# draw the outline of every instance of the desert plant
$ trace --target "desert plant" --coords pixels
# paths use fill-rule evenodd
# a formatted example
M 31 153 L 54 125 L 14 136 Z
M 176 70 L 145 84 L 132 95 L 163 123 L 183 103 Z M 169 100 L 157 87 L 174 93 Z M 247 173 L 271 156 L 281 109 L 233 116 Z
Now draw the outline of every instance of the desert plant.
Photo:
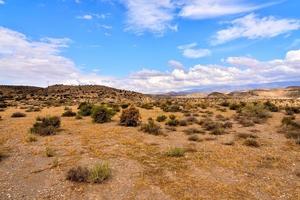
M 141 129 L 142 131 L 150 134 L 157 135 L 161 134 L 161 129 L 160 125 L 155 123 L 153 119 L 151 119 L 147 121 L 149 122 L 141 125 Z
M 242 139 L 246 139 L 250 138 L 254 139 L 258 137 L 257 136 L 249 133 L 241 133 L 237 134 L 237 137 Z
M 255 148 L 260 147 L 260 145 L 256 140 L 251 138 L 247 138 L 244 142 L 243 144 L 250 147 L 257 147 Z
M 11 117 L 14 118 L 19 118 L 26 117 L 26 114 L 20 112 L 16 112 L 12 114 Z
M 53 157 L 55 155 L 55 151 L 51 148 L 50 147 L 46 147 L 45 151 L 45 155 L 48 157 Z
M 99 164 L 99 163 L 95 165 L 89 170 L 89 181 L 93 183 L 101 183 L 111 177 L 111 170 L 108 163 L 103 163 Z
M 72 168 L 67 172 L 66 179 L 70 181 L 77 182 L 87 182 L 88 180 L 89 175 L 89 171 L 88 168 L 79 166 L 75 168 Z
M 163 115 L 159 115 L 158 117 L 157 115 L 156 121 L 159 122 L 164 122 L 167 118 L 167 116 Z
M 192 135 L 188 137 L 189 142 L 190 141 L 193 141 L 198 142 L 202 140 L 196 135 Z
M 85 102 L 84 102 L 80 104 L 78 108 L 79 109 L 78 114 L 82 116 L 90 116 L 92 113 L 93 104 Z
M 130 126 L 135 127 L 139 125 L 140 123 L 140 113 L 138 109 L 132 106 L 131 107 L 127 109 L 122 111 L 122 113 L 120 117 L 120 124 L 126 126 Z
M 264 103 L 265 108 L 270 111 L 273 112 L 278 112 L 279 110 L 279 108 L 273 103 L 269 101 L 268 101 Z
M 76 112 L 73 112 L 73 111 L 69 109 L 65 111 L 62 115 L 62 117 L 72 117 L 76 116 Z
M 181 120 L 180 119 L 178 124 L 181 126 L 187 126 L 188 124 L 186 120 L 182 119 Z
M 56 133 L 61 124 L 60 118 L 55 116 L 51 117 L 47 117 L 41 118 L 38 120 L 36 122 L 30 130 L 32 134 L 33 133 L 38 134 L 44 136 L 48 135 L 52 135 Z
M 184 156 L 185 152 L 186 151 L 182 148 L 178 147 L 171 147 L 166 153 L 167 156 L 172 157 L 180 157 Z
M 36 142 L 37 140 L 36 136 L 32 134 L 28 134 L 25 139 L 25 141 L 30 143 L 31 142 Z
M 195 128 L 189 128 L 182 131 L 184 132 L 184 133 L 188 135 L 195 134 L 199 134 L 197 133 L 204 134 L 205 134 L 205 131 Z
M 114 110 L 106 106 L 102 105 L 100 106 L 94 106 L 92 110 L 92 114 L 91 116 L 94 122 L 97 123 L 103 123 L 111 121 L 111 118 L 117 113 Z

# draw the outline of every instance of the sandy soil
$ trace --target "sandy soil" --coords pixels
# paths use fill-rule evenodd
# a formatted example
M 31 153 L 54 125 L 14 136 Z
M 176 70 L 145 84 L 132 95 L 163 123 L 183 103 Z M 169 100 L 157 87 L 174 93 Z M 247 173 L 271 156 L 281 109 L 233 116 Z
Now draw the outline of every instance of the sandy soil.
M 7 152 L 8 156 L 0 162 L 0 199 L 30 200 L 35 199 L 148 199 L 154 200 L 169 199 L 293 199 L 300 199 L 300 179 L 295 173 L 300 170 L 300 147 L 277 132 L 283 113 L 276 113 L 264 124 L 253 127 L 245 128 L 234 122 L 234 126 L 227 134 L 219 136 L 212 136 L 207 133 L 198 137 L 205 139 L 210 138 L 201 142 L 191 142 L 182 131 L 189 127 L 178 127 L 176 132 L 171 132 L 164 129 L 164 135 L 158 136 L 149 135 L 142 132 L 137 128 L 126 128 L 118 125 L 118 114 L 113 121 L 105 124 L 94 124 L 89 116 L 79 120 L 72 118 L 62 118 L 62 129 L 57 135 L 45 137 L 37 136 L 37 142 L 25 142 L 28 133 L 37 116 L 56 115 L 60 116 L 63 112 L 64 107 L 44 108 L 41 112 L 30 113 L 24 118 L 11 118 L 11 113 L 25 110 L 10 108 L 0 114 L 3 120 L 0 121 L 0 144 Z M 112 177 L 102 184 L 78 183 L 73 183 L 66 180 L 66 173 L 72 166 L 91 166 L 96 162 L 108 161 L 112 169 Z M 261 147 L 255 148 L 243 145 L 243 140 L 236 137 L 237 133 L 251 133 L 257 135 Z M 190 149 L 182 158 L 166 157 L 165 152 L 171 147 L 182 147 Z M 149 117 L 156 118 L 162 111 L 156 108 L 152 110 L 140 109 L 144 122 Z M 55 153 L 55 157 L 46 157 L 45 152 L 46 147 L 53 149 Z M 231 110 L 222 114 L 230 117 L 234 114 Z M 229 141 L 233 141 L 234 145 L 223 145 Z M 213 110 L 215 115 L 222 112 Z M 190 126 L 200 128 L 198 124 Z M 182 114 L 176 113 L 181 118 Z M 53 164 L 58 162 L 58 166 Z

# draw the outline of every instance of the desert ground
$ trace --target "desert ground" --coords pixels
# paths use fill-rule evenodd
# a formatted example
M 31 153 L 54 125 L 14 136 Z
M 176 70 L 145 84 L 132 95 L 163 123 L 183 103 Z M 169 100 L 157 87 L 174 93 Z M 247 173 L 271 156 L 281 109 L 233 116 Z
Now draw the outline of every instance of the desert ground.
M 79 104 L 47 106 L 31 111 L 24 103 L 16 103 L 1 109 L 0 134 L 0 199 L 20 199 L 24 200 L 41 199 L 157 199 L 293 199 L 300 199 L 300 158 L 299 123 L 300 115 L 297 109 L 300 104 L 299 100 L 286 100 L 274 101 L 279 109 L 263 110 L 255 110 L 256 115 L 265 114 L 262 118 L 256 116 L 244 115 L 242 119 L 237 117 L 249 103 L 255 106 L 250 109 L 256 109 L 256 105 L 269 105 L 264 101 L 241 103 L 241 99 L 233 103 L 218 99 L 206 99 L 198 103 L 194 100 L 179 103 L 183 100 L 174 99 L 171 103 L 160 99 L 158 103 L 134 104 L 119 107 L 110 120 L 98 123 L 89 116 L 61 116 L 67 111 L 80 112 Z M 79 166 L 90 169 L 97 163 L 107 163 L 110 173 L 101 181 L 93 181 L 73 179 L 69 177 L 70 170 Z M 61 123 L 59 128 L 47 135 L 41 135 L 31 129 L 40 118 L 48 116 L 58 116 Z M 120 124 L 120 117 L 124 111 L 132 107 L 138 110 L 140 115 L 139 124 L 132 127 Z M 164 101 L 171 107 L 178 104 L 179 110 L 168 110 L 159 103 Z M 165 115 L 167 119 L 157 121 L 157 116 Z M 13 113 L 22 113 L 26 115 L 13 117 Z M 286 109 L 287 104 L 294 109 Z M 243 104 L 242 108 L 235 107 Z M 285 118 L 289 123 L 283 122 Z

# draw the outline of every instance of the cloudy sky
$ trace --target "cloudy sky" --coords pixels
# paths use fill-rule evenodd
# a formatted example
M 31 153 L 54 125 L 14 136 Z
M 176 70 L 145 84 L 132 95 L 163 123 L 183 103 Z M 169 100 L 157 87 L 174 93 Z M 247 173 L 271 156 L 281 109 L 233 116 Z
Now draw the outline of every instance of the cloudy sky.
M 291 81 L 300 81 L 300 1 L 296 0 L 165 0 L 21 0 L 0 0 L 0 84 L 28 85 L 45 86 L 58 83 L 71 84 L 100 84 L 125 89 L 154 93 L 182 90 L 199 87 L 209 87 L 224 85 L 237 85 Z

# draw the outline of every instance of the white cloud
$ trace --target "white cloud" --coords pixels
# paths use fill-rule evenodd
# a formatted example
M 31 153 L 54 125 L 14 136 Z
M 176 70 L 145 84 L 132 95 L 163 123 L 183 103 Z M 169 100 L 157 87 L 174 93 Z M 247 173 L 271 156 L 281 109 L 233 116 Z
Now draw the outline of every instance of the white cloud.
M 123 0 L 123 4 L 124 3 L 127 9 L 127 25 L 126 30 L 131 31 L 137 34 L 141 34 L 145 32 L 151 32 L 156 34 L 161 35 L 167 30 L 171 30 L 175 31 L 177 30 L 177 26 L 171 23 L 174 18 L 174 12 L 173 14 L 175 8 L 171 0 Z
M 245 3 L 245 1 L 237 0 L 183 0 L 182 3 L 182 8 L 179 14 L 179 16 L 184 17 L 182 18 L 199 19 L 205 19 L 218 17 L 222 16 L 242 13 L 249 12 L 265 7 L 272 4 L 253 5 L 255 4 L 253 4 Z
M 300 20 L 292 19 L 277 19 L 272 16 L 260 18 L 254 14 L 250 14 L 246 16 L 234 20 L 230 22 L 229 21 L 230 27 L 224 29 L 217 32 L 212 42 L 213 45 L 222 44 L 236 39 L 243 38 L 251 39 L 270 38 L 275 37 L 279 35 L 286 34 L 294 30 L 300 29 Z
M 187 89 L 193 87 L 223 85 L 236 85 L 258 83 L 266 83 L 284 81 L 300 81 L 300 50 L 295 50 L 287 52 L 285 58 L 266 61 L 260 61 L 253 58 L 245 57 L 229 57 L 226 61 L 226 65 L 196 65 L 188 69 L 184 70 L 181 63 L 174 60 L 168 63 L 175 66 L 173 70 L 165 72 L 156 70 L 146 69 L 141 70 L 123 78 L 118 78 L 98 75 L 98 73 L 87 73 L 80 70 L 72 60 L 61 55 L 62 48 L 67 48 L 71 40 L 66 38 L 59 39 L 51 38 L 44 38 L 38 41 L 33 41 L 29 39 L 23 34 L 6 28 L 0 27 L 0 84 L 18 84 L 44 86 L 48 84 L 55 84 L 61 83 L 68 84 L 97 84 L 126 89 L 134 90 L 144 92 L 164 92 Z M 189 44 L 190 47 L 196 46 Z
M 178 49 L 181 50 L 184 57 L 195 59 L 197 58 L 206 57 L 210 55 L 211 55 L 211 51 L 209 49 L 205 49 L 197 48 L 197 43 L 191 43 L 186 45 L 178 46 Z
M 241 13 L 250 12 L 273 4 L 275 3 L 270 3 L 258 5 L 247 3 L 245 3 L 250 0 L 120 0 L 125 6 L 127 10 L 127 25 L 126 30 L 131 31 L 139 35 L 143 34 L 145 32 L 150 32 L 155 34 L 162 35 L 169 30 L 174 31 L 178 31 L 178 25 L 173 23 L 176 18 L 197 19 L 205 19 Z
M 93 19 L 93 16 L 89 14 L 85 14 L 87 15 L 77 16 L 78 19 L 91 20 Z
M 6 4 L 5 3 L 5 1 L 4 0 L 0 0 L 0 5 Z
M 169 60 L 168 63 L 169 66 L 175 69 L 183 69 L 184 67 L 184 65 L 180 62 L 176 60 Z

